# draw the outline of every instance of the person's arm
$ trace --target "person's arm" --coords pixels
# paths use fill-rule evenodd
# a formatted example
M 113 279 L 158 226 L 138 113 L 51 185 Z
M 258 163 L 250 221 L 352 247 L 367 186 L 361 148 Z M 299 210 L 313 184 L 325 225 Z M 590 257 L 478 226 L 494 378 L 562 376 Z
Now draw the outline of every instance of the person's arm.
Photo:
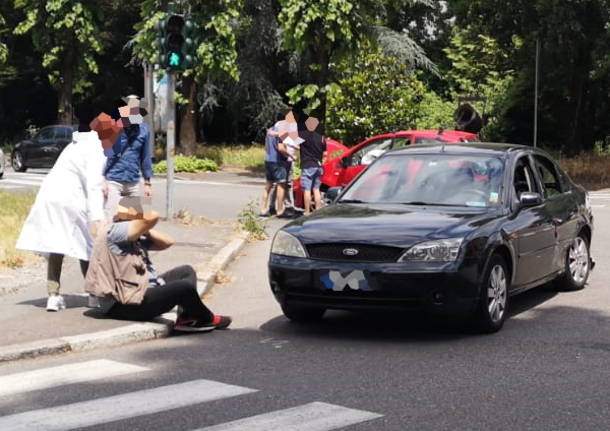
M 151 179 L 153 175 L 152 166 L 152 155 L 150 145 L 150 137 L 151 135 L 149 129 L 143 123 L 139 126 L 145 128 L 145 137 L 143 146 L 141 153 L 141 166 L 142 174 L 144 178 L 144 196 L 152 196 Z
M 287 149 L 286 144 L 282 143 L 279 143 L 278 146 L 278 151 L 283 155 L 288 158 L 292 157 L 291 156 Z
M 104 198 L 103 189 L 105 181 L 103 176 L 103 172 L 106 160 L 102 153 L 102 148 L 96 147 L 94 152 L 86 152 L 87 159 L 84 166 L 85 170 L 84 174 L 86 181 L 87 205 L 88 218 L 90 223 L 96 223 L 104 219 Z M 86 143 L 90 145 L 99 145 L 92 143 Z
M 167 234 L 156 230 L 151 230 L 145 235 L 151 241 L 151 245 L 149 246 L 149 250 L 157 251 L 160 250 L 164 250 L 170 247 L 174 244 L 173 238 Z
M 149 211 L 143 213 L 142 218 L 133 219 L 129 222 L 128 235 L 128 241 L 135 241 L 139 239 L 143 235 L 150 231 L 157 223 L 159 219 L 159 214 L 155 211 Z

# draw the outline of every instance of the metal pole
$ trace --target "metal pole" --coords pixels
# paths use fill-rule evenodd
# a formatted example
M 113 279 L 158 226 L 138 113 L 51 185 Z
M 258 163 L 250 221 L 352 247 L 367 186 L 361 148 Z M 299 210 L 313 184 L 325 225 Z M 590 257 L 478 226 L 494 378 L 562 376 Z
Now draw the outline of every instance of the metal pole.
M 154 123 L 154 100 L 152 78 L 153 80 L 153 66 L 148 63 L 144 63 L 144 98 L 146 99 L 148 106 L 147 105 L 148 115 L 145 116 L 144 121 L 148 126 L 151 139 L 149 143 L 150 149 L 150 154 L 154 155 L 155 132 Z
M 537 148 L 538 123 L 538 98 L 539 76 L 539 68 L 540 46 L 540 40 L 538 37 L 536 40 L 536 48 L 535 71 L 535 89 L 534 112 L 534 127 L 533 146 Z
M 173 159 L 175 152 L 175 99 L 174 95 L 175 91 L 175 77 L 174 73 L 168 70 L 167 101 L 168 118 L 167 131 L 167 148 L 166 152 L 167 162 L 167 176 L 166 181 L 167 185 L 166 202 L 166 217 L 169 221 L 173 218 L 174 208 L 173 210 L 174 187 L 174 163 Z

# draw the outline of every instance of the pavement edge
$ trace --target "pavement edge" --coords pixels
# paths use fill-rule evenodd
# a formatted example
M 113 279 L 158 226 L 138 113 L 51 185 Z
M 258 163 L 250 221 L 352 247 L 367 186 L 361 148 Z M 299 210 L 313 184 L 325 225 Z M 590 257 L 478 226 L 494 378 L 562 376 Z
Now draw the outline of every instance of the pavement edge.
M 0 364 L 22 359 L 27 359 L 64 353 L 84 351 L 107 347 L 114 347 L 131 343 L 168 337 L 171 332 L 172 325 L 175 320 L 175 314 L 167 313 L 153 322 L 134 323 L 109 330 L 63 337 L 46 339 L 25 343 L 16 344 L 0 347 Z M 241 231 L 233 238 L 208 262 L 198 267 L 198 291 L 201 297 L 208 293 L 214 285 L 216 277 L 237 255 L 244 247 L 248 238 L 248 233 Z

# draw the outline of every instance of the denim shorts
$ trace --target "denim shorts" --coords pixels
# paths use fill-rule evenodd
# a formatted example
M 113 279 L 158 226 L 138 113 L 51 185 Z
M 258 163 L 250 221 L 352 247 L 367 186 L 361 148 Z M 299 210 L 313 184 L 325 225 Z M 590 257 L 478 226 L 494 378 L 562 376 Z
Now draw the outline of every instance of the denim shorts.
M 314 189 L 320 189 L 322 173 L 323 173 L 322 167 L 310 167 L 302 170 L 301 177 L 301 186 L 302 190 L 306 191 Z
M 287 167 L 284 163 L 272 162 L 265 162 L 265 166 L 266 180 L 272 183 L 286 183 L 288 178 L 288 171 Z

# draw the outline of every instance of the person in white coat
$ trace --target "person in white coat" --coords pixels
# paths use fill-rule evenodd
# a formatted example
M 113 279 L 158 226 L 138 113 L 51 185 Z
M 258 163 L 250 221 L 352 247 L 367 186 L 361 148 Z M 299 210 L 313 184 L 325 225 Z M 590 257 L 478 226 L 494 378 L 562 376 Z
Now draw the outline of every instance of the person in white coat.
M 58 311 L 65 308 L 65 302 L 59 293 L 61 271 L 64 255 L 80 260 L 81 271 L 85 277 L 93 245 L 92 237 L 99 223 L 104 220 L 103 171 L 106 160 L 100 136 L 104 138 L 110 133 L 116 138 L 119 125 L 104 114 L 94 118 L 94 111 L 89 107 L 81 107 L 79 115 L 79 131 L 73 133 L 72 141 L 61 153 L 54 166 L 43 181 L 33 206 L 24 224 L 16 245 L 18 249 L 32 251 L 44 256 L 48 259 L 47 276 L 48 298 L 47 311 Z M 103 115 L 105 121 L 99 121 Z

